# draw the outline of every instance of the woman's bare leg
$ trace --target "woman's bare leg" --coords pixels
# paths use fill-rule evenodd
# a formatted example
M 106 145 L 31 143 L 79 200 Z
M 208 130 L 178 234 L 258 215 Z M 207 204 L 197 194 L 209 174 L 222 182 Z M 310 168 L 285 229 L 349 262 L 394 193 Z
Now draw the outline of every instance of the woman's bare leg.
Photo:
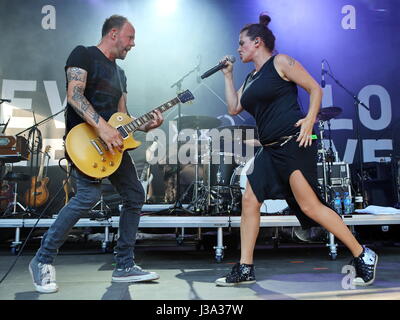
M 241 253 L 240 264 L 253 264 L 253 255 L 254 249 L 259 231 L 260 223 L 260 208 L 262 204 L 257 199 L 248 181 L 247 182 L 246 189 L 244 194 L 242 198 L 242 203 L 241 222 L 240 226 L 241 246 Z
M 352 253 L 356 257 L 362 253 L 363 249 L 338 214 L 328 207 L 323 205 L 303 175 L 300 170 L 296 170 L 291 175 L 289 179 L 290 186 L 296 200 L 302 211 L 309 217 L 341 240 Z

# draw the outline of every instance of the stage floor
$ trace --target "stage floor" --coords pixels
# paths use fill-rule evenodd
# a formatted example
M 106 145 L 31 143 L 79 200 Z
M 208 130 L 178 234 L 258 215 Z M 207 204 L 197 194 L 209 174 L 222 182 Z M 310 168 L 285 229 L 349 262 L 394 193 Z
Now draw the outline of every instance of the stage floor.
M 257 245 L 255 256 L 257 283 L 242 287 L 227 288 L 214 286 L 214 280 L 226 274 L 240 255 L 238 251 L 226 252 L 223 263 L 216 263 L 211 251 L 197 250 L 190 244 L 177 245 L 173 243 L 159 242 L 149 243 L 145 241 L 139 243 L 136 252 L 137 263 L 145 269 L 160 273 L 159 281 L 148 283 L 122 284 L 111 283 L 111 276 L 114 262 L 112 253 L 102 253 L 99 248 L 84 247 L 78 244 L 63 247 L 55 262 L 59 292 L 54 294 L 41 294 L 35 293 L 28 270 L 28 264 L 34 253 L 34 248 L 28 248 L 19 259 L 16 265 L 5 281 L 0 286 L 0 300 L 219 300 L 335 300 L 400 299 L 400 279 L 398 275 L 400 268 L 400 247 L 394 244 L 390 245 L 375 244 L 372 248 L 379 254 L 379 260 L 377 278 L 374 285 L 365 288 L 343 289 L 345 273 L 341 273 L 343 266 L 349 263 L 352 255 L 340 245 L 338 258 L 333 261 L 329 259 L 327 249 L 322 245 L 293 244 L 283 245 L 277 249 L 267 245 Z M 3 276 L 15 258 L 5 247 L 0 249 L 0 276 Z

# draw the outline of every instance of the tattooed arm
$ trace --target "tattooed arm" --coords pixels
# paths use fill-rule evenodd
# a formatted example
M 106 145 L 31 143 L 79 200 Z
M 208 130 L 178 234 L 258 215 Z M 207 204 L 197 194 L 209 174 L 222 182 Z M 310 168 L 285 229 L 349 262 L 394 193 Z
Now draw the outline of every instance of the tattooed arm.
M 305 146 L 311 145 L 312 140 L 311 137 L 313 126 L 320 108 L 323 93 L 321 88 L 315 80 L 300 63 L 288 55 L 282 54 L 278 54 L 275 59 L 274 62 L 275 67 L 280 76 L 285 80 L 294 82 L 308 92 L 310 96 L 309 109 L 307 115 L 304 119 L 299 120 L 296 124 L 297 127 L 301 126 L 300 134 L 297 141 L 300 141 L 299 146 Z
M 67 68 L 67 71 L 68 90 L 67 95 L 68 102 L 74 109 L 86 122 L 95 127 L 99 126 L 100 116 L 94 109 L 90 103 L 84 95 L 84 91 L 86 86 L 87 72 L 82 69 L 74 67 Z
M 100 137 L 107 145 L 111 153 L 114 154 L 113 147 L 120 151 L 123 144 L 122 139 L 118 131 L 110 125 L 95 111 L 93 107 L 84 95 L 85 87 L 86 87 L 87 73 L 84 69 L 73 67 L 69 67 L 67 70 L 67 79 L 68 83 L 67 92 L 67 98 L 68 102 L 73 108 L 88 124 L 92 126 Z

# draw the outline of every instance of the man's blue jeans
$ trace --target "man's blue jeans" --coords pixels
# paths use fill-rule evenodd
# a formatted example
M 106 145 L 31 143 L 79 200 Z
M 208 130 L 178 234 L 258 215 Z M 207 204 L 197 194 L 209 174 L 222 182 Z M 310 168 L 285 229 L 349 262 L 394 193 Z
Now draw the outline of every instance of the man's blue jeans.
M 144 190 L 138 178 L 135 166 L 128 152 L 125 152 L 120 166 L 115 173 L 108 177 L 109 180 L 122 197 L 123 201 L 119 224 L 119 236 L 115 250 L 116 268 L 122 268 L 131 267 L 134 263 L 134 247 L 140 218 L 140 214 L 144 201 Z M 59 249 L 65 241 L 70 231 L 83 214 L 87 213 L 98 201 L 101 195 L 101 184 L 97 181 L 86 176 L 74 169 L 77 190 L 76 194 L 59 212 L 55 221 L 50 227 L 43 237 L 40 247 L 36 255 L 38 261 L 45 264 L 52 264 L 57 254 Z

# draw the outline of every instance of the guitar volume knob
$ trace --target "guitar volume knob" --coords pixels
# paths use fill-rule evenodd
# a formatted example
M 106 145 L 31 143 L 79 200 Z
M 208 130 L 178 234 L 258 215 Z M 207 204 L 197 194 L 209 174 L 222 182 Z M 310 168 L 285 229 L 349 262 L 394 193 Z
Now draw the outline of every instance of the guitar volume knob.
M 107 169 L 103 166 L 101 169 L 102 172 L 105 172 L 106 170 Z
M 112 161 L 110 161 L 109 164 L 111 167 L 114 166 L 114 162 Z
M 97 168 L 98 165 L 95 161 L 92 165 L 93 168 Z

